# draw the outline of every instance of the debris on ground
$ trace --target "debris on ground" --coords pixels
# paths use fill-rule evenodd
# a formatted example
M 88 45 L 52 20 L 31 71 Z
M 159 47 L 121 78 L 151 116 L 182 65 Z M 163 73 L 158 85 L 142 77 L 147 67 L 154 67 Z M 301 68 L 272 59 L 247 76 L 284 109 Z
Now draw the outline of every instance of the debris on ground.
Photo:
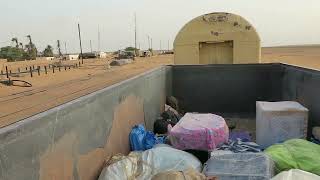
M 132 59 L 117 59 L 119 60 L 114 60 L 108 65 L 113 66 L 122 66 L 127 64 L 131 64 L 133 62 Z

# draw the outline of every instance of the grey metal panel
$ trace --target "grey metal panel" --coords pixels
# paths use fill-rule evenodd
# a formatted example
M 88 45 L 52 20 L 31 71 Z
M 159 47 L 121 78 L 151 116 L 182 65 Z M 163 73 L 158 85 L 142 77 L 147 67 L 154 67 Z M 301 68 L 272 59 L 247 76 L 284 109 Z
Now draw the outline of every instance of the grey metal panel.
M 283 100 L 292 100 L 296 101 L 300 103 L 309 109 L 309 116 L 308 135 L 310 138 L 312 127 L 316 126 L 320 126 L 320 71 L 303 68 L 287 65 L 282 65 L 284 70 L 283 77 Z
M 281 78 L 282 74 L 282 67 L 278 64 L 246 64 L 244 65 L 196 65 L 174 66 L 172 68 L 173 74 L 172 87 L 173 95 L 179 99 L 183 108 L 187 111 L 198 112 L 233 113 L 255 113 L 255 101 L 279 101 L 282 97 L 282 82 Z

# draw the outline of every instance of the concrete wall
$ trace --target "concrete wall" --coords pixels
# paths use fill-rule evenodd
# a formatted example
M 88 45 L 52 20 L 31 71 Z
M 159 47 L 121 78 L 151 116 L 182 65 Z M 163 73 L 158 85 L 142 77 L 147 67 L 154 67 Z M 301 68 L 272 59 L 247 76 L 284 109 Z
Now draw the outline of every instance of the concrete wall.
M 162 67 L 152 71 L 80 98 L 29 118 L 4 128 L 0 129 L 0 180 L 44 179 L 71 180 L 69 179 L 82 180 L 90 180 L 97 179 L 104 162 L 109 157 L 117 153 L 121 153 L 125 154 L 129 152 L 129 148 L 128 135 L 133 125 L 140 123 L 145 123 L 148 128 L 152 129 L 153 123 L 156 118 L 163 110 L 166 93 L 166 75 L 168 71 L 169 67 Z
M 233 41 L 233 64 L 260 63 L 261 51 L 260 38 L 254 27 L 250 23 L 240 16 L 228 13 L 212 13 L 210 14 L 202 15 L 192 20 L 183 27 L 178 34 L 174 42 L 174 60 L 175 64 L 212 64 L 210 63 L 202 63 L 199 59 L 201 55 L 200 52 L 200 44 L 207 42 L 211 43 L 216 42 Z

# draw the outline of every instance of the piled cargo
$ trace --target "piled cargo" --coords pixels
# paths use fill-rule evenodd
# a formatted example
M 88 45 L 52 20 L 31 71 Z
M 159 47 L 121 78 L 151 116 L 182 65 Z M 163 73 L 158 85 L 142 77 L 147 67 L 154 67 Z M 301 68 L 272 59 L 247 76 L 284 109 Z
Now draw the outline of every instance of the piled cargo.
M 228 127 L 226 120 L 219 115 L 208 113 L 203 114 L 199 113 L 182 113 L 171 107 L 179 108 L 178 101 L 174 98 L 170 98 L 170 105 L 165 105 L 165 110 L 158 119 L 154 122 L 154 133 L 144 129 L 143 125 L 138 125 L 133 128 L 130 134 L 130 139 L 131 149 L 134 151 L 127 156 L 115 157 L 116 161 L 104 168 L 99 180 L 114 179 L 142 179 L 165 180 L 172 179 L 176 180 L 185 179 L 217 179 L 221 180 L 236 179 L 242 180 L 247 179 L 267 180 L 286 170 L 295 169 L 301 170 L 285 172 L 275 177 L 276 180 L 283 178 L 289 180 L 293 178 L 288 175 L 296 174 L 302 177 L 317 178 L 320 173 L 320 166 L 318 156 L 320 153 L 320 146 L 304 140 L 296 140 L 292 138 L 306 138 L 306 130 L 308 114 L 308 110 L 296 102 L 257 102 L 256 117 L 256 133 L 257 143 L 253 142 L 251 132 L 237 129 L 237 123 L 229 123 L 230 127 Z M 289 139 L 293 139 L 281 144 L 275 144 Z M 262 149 L 269 147 L 264 153 Z M 318 129 L 313 129 L 316 134 Z
M 214 150 L 218 146 L 228 141 L 229 135 L 229 130 L 225 121 L 222 117 L 217 115 L 211 114 L 204 114 L 186 113 L 181 119 L 169 132 L 170 137 L 170 141 L 175 148 L 182 150 L 186 150 L 190 149 L 197 150 Z
M 307 138 L 308 113 L 308 109 L 296 102 L 286 101 L 284 102 L 256 102 L 256 117 L 256 133 L 257 143 L 261 145 L 262 148 L 266 148 L 276 143 L 281 143 L 285 141 L 290 139 L 301 138 Z
M 274 165 L 271 159 L 266 155 L 262 153 L 235 153 L 231 154 L 227 154 L 218 156 L 211 157 L 206 164 L 203 170 L 203 172 L 206 176 L 211 177 L 211 176 L 218 177 L 219 180 L 240 179 L 250 179 L 269 180 L 274 174 Z

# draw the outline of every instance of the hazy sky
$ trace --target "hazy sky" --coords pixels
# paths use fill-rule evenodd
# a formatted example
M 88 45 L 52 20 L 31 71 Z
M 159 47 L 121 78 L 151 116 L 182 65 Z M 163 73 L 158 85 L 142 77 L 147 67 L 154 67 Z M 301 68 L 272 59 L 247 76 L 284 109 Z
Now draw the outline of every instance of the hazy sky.
M 79 52 L 79 46 L 77 28 L 78 21 L 81 26 L 83 45 L 84 51 L 90 51 L 90 46 L 89 41 L 92 40 L 93 50 L 97 50 L 98 38 L 98 26 L 100 27 L 101 37 L 101 50 L 108 51 L 126 47 L 134 44 L 134 15 L 135 11 L 137 15 L 138 33 L 138 43 L 143 49 L 148 47 L 147 35 L 153 38 L 153 48 L 158 50 L 162 39 L 162 47 L 167 49 L 167 42 L 170 41 L 170 49 L 175 36 L 184 24 L 195 17 L 206 13 L 215 12 L 228 12 L 235 13 L 244 17 L 255 26 L 260 35 L 263 46 L 302 44 L 320 44 L 320 0 L 0 0 L 0 46 L 11 45 L 10 41 L 12 37 L 17 37 L 20 42 L 27 43 L 26 35 L 30 34 L 38 49 L 42 51 L 47 44 L 52 45 L 56 50 L 56 40 L 59 39 L 63 43 L 62 49 L 64 53 L 64 42 L 66 42 L 68 52 Z

